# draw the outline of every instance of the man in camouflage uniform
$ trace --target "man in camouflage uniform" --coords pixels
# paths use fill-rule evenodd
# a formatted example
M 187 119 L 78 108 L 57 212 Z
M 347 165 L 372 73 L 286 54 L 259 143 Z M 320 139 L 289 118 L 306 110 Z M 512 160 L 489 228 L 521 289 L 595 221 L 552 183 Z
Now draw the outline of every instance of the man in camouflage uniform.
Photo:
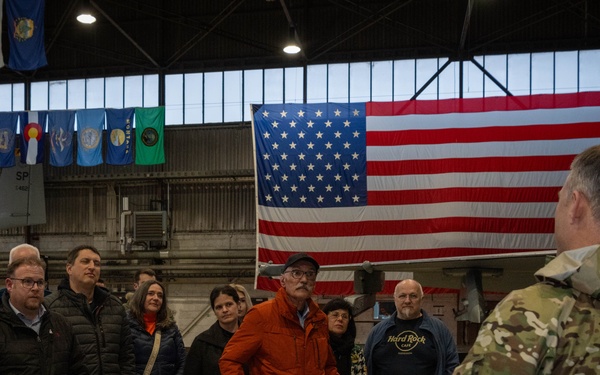
M 555 214 L 555 236 L 558 256 L 534 274 L 540 282 L 530 287 L 512 292 L 501 301 L 482 325 L 475 343 L 461 365 L 455 369 L 456 374 L 600 374 L 600 146 L 593 146 L 574 158 L 569 176 L 560 192 Z

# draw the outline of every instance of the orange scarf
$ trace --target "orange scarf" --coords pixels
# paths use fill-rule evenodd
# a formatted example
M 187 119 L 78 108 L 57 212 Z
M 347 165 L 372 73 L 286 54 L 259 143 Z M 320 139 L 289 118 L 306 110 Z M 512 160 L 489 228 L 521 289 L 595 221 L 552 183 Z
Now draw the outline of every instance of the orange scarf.
M 156 328 L 156 321 L 157 315 L 154 313 L 148 313 L 144 314 L 144 316 L 145 330 L 152 336 Z

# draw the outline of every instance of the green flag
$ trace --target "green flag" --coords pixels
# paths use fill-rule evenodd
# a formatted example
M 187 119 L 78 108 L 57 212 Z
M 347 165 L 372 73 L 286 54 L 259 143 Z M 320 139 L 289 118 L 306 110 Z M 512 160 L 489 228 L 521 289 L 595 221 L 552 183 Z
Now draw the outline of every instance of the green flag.
M 165 107 L 157 107 L 153 108 L 135 108 L 135 135 L 136 139 L 135 158 L 135 164 L 142 165 L 152 165 L 165 163 L 164 146 L 164 139 Z

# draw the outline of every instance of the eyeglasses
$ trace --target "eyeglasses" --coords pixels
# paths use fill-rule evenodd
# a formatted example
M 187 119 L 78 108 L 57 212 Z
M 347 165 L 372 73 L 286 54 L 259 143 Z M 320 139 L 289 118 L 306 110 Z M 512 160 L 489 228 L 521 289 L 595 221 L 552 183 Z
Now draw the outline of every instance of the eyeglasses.
M 30 289 L 33 288 L 34 284 L 38 286 L 38 288 L 43 289 L 46 285 L 46 281 L 44 280 L 38 280 L 36 281 L 30 278 L 9 278 L 13 280 L 18 280 L 22 282 L 23 287 Z
M 291 270 L 283 272 L 284 274 L 286 273 L 290 273 L 293 278 L 296 279 L 301 279 L 305 274 L 308 280 L 312 280 L 316 279 L 317 272 L 312 270 L 307 271 L 303 271 L 298 269 L 293 269 L 295 270 Z
M 416 294 L 400 294 L 395 297 L 401 300 L 405 300 L 407 297 L 411 299 L 409 300 L 415 300 L 419 298 L 420 297 Z
M 341 316 L 342 320 L 348 320 L 350 319 L 349 315 L 345 313 L 341 313 L 333 312 L 327 315 L 334 320 L 338 320 Z

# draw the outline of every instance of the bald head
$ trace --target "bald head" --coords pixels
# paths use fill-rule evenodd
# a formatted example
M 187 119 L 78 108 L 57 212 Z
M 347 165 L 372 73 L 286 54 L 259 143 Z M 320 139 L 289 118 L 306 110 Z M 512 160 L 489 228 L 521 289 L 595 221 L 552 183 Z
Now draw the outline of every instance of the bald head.
M 33 257 L 40 259 L 40 253 L 37 247 L 29 244 L 20 244 L 11 249 L 9 255 L 9 264 L 18 259 Z
M 410 279 L 406 279 L 399 282 L 396 286 L 394 294 L 394 300 L 397 311 L 397 318 L 401 320 L 411 320 L 419 318 L 421 315 L 421 308 L 423 297 L 423 290 L 421 284 L 414 280 Z

